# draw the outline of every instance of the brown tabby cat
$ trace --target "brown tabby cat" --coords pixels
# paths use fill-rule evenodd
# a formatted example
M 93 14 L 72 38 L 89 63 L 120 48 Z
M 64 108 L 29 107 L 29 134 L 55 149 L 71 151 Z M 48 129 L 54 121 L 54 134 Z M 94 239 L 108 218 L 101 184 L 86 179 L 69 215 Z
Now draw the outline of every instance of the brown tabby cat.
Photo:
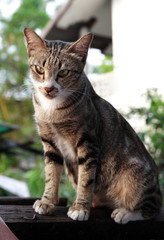
M 73 206 L 69 208 L 68 215 L 72 219 L 81 221 L 88 220 L 90 211 L 91 204 L 98 206 L 107 206 L 113 209 L 112 217 L 115 222 L 124 224 L 131 221 L 153 218 L 159 212 L 161 205 L 161 195 L 158 182 L 157 168 L 154 162 L 137 135 L 124 118 L 106 101 L 96 94 L 83 71 L 87 55 L 88 49 L 92 40 L 92 34 L 88 33 L 74 43 L 70 43 L 59 41 L 49 41 L 41 39 L 34 31 L 29 28 L 25 28 L 24 32 L 27 43 L 30 69 L 34 87 L 33 100 L 35 112 L 35 118 L 37 125 L 39 134 L 43 144 L 45 159 L 45 190 L 42 199 L 35 202 L 34 207 L 35 211 L 41 214 L 52 214 L 58 202 L 58 192 L 63 163 L 65 163 L 68 175 L 77 192 L 76 200 Z

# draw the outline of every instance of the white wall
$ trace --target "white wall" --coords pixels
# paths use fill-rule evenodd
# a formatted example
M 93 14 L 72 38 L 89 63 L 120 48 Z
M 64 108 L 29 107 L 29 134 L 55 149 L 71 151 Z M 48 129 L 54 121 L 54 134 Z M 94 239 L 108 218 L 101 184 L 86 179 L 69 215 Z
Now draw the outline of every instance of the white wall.
M 146 91 L 146 88 L 158 87 L 164 96 L 164 0 L 112 0 L 112 17 L 113 39 L 113 57 L 115 69 L 114 70 L 114 80 L 117 84 L 118 88 L 117 96 L 111 97 L 111 102 L 118 108 L 126 108 L 128 105 L 135 106 L 144 104 L 145 99 L 141 98 L 140 93 Z

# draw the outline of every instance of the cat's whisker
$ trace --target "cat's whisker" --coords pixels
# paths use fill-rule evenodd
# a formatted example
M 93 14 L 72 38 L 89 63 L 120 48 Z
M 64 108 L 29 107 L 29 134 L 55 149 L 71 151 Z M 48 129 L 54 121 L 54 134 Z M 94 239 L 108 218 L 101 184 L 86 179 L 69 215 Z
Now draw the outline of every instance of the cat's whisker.
M 71 93 L 77 93 L 87 96 L 91 96 L 92 94 L 87 93 L 80 90 L 74 89 L 66 89 L 66 92 Z
M 111 217 L 115 222 L 124 224 L 130 221 L 140 220 L 153 218 L 159 211 L 161 206 L 161 195 L 159 187 L 157 170 L 156 165 L 139 138 L 133 129 L 114 107 L 109 103 L 96 94 L 91 84 L 83 71 L 88 50 L 92 40 L 92 34 L 88 33 L 74 43 L 67 43 L 60 41 L 48 41 L 41 39 L 32 29 L 26 28 L 24 32 L 26 38 L 29 57 L 29 61 L 34 88 L 33 101 L 38 132 L 43 143 L 45 160 L 45 190 L 42 199 L 35 202 L 34 207 L 35 211 L 41 214 L 51 214 L 55 211 L 55 207 L 58 203 L 58 191 L 63 164 L 64 162 L 71 181 L 77 192 L 76 200 L 73 206 L 68 210 L 68 216 L 74 220 L 84 221 L 88 220 L 91 205 L 112 207 L 113 209 Z M 50 94 L 52 86 L 57 90 L 55 94 Z M 39 91 L 46 87 L 48 91 Z M 68 65 L 68 69 L 63 68 Z

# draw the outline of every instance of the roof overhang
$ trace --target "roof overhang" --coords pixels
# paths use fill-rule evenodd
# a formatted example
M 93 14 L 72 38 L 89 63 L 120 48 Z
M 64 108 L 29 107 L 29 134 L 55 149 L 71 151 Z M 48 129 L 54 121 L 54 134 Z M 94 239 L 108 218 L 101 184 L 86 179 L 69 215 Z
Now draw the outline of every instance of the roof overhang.
M 67 4 L 62 7 L 59 11 L 56 17 L 49 22 L 43 31 L 42 37 L 51 40 L 57 40 L 59 39 L 63 41 L 74 42 L 80 37 L 87 32 L 91 31 L 94 35 L 94 39 L 92 43 L 91 47 L 100 49 L 103 53 L 107 54 L 112 55 L 112 40 L 111 17 L 111 0 L 91 0 L 86 2 L 86 0 L 83 1 L 79 0 L 68 0 Z

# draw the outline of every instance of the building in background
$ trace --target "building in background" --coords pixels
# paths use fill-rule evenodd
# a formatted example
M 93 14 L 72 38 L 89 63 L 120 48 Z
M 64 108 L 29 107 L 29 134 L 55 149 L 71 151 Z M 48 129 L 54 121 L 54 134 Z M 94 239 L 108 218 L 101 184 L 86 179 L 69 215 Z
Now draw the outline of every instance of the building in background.
M 59 39 L 64 41 L 68 41 L 72 42 L 77 40 L 81 36 L 89 31 L 94 32 L 94 39 L 91 47 L 100 49 L 103 53 L 112 55 L 112 39 L 111 6 L 111 0 L 88 0 L 90 1 L 84 0 L 85 1 L 77 0 L 68 0 L 65 6 L 59 9 L 58 13 L 55 18 L 51 20 L 45 28 L 42 34 L 42 37 L 51 40 L 57 40 Z
M 42 36 L 48 39 L 60 39 L 66 41 L 74 41 L 86 32 L 91 31 L 95 36 L 91 47 L 100 49 L 103 53 L 113 55 L 114 69 L 112 72 L 96 78 L 91 77 L 91 80 L 98 93 L 109 101 L 118 109 L 124 112 L 131 106 L 143 106 L 145 103 L 145 98 L 141 96 L 148 88 L 158 88 L 159 92 L 163 93 L 164 87 L 164 69 L 163 65 L 164 47 L 164 29 L 163 25 L 164 21 L 164 0 L 92 0 L 88 1 L 74 0 L 68 0 L 67 4 L 59 11 L 57 16 L 51 20 L 44 30 Z

